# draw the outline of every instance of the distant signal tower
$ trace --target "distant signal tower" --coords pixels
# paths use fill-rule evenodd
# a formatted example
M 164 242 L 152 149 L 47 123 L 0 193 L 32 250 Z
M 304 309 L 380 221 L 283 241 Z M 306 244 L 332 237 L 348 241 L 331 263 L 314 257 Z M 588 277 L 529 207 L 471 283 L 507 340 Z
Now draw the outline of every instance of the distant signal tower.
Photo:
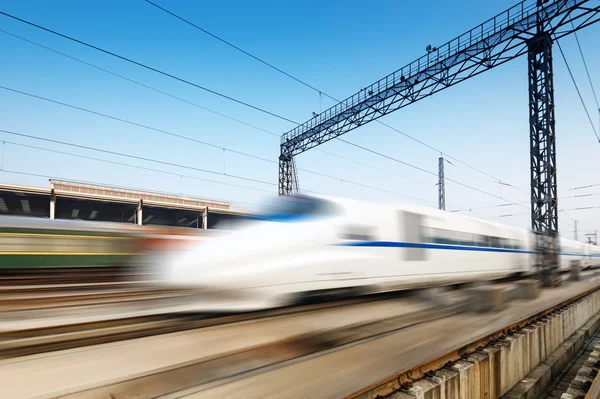
M 438 162 L 438 208 L 441 210 L 445 210 L 446 206 L 445 205 L 445 188 L 444 165 L 444 158 L 440 155 Z

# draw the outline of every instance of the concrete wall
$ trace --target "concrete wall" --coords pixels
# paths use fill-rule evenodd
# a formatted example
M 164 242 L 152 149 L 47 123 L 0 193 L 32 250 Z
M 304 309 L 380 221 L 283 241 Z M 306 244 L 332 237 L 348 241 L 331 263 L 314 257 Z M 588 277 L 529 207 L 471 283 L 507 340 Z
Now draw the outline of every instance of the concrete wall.
M 512 335 L 508 335 L 467 356 L 463 360 L 447 365 L 429 376 L 414 382 L 412 387 L 403 389 L 385 397 L 393 399 L 473 399 L 480 398 L 491 399 L 500 397 L 509 398 L 538 398 L 549 386 L 551 381 L 559 376 L 561 372 L 592 332 L 597 330 L 600 325 L 600 291 L 597 291 L 547 317 L 540 319 Z

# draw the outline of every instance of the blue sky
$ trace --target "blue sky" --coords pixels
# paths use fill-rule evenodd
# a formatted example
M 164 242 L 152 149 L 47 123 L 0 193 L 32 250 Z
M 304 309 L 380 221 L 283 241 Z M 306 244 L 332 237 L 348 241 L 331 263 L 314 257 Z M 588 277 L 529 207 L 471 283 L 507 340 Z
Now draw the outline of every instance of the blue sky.
M 513 5 L 513 1 L 429 1 L 426 8 L 420 3 L 382 0 L 368 7 L 359 1 L 229 2 L 158 1 L 156 2 L 335 97 L 342 99 L 424 54 L 426 44 L 441 44 Z M 276 191 L 277 165 L 34 99 L 0 89 L 0 129 L 25 133 L 269 182 L 265 184 L 41 142 L 0 133 L 0 140 L 58 150 L 161 170 L 171 175 L 93 161 L 4 143 L 0 182 L 47 187 L 47 177 L 10 173 L 5 170 L 226 200 L 245 204 L 258 202 Z M 1 29 L 271 132 L 255 129 L 131 83 L 0 32 L 4 63 L 0 63 L 0 85 L 57 100 L 275 161 L 279 153 L 279 135 L 291 129 L 294 125 L 1 16 Z M 141 1 L 8 1 L 2 2 L 1 10 L 107 49 L 302 123 L 334 102 Z M 504 202 L 488 194 L 516 202 L 528 202 L 529 172 L 526 58 L 520 58 L 385 117 L 382 121 L 523 190 L 503 186 L 460 164 L 446 165 L 446 176 L 483 190 L 487 195 L 449 182 L 446 189 L 449 209 L 479 208 Z M 372 200 L 407 201 L 436 207 L 437 195 L 436 178 L 334 140 L 319 148 L 389 172 L 380 172 L 313 149 L 297 158 L 298 167 L 340 178 L 334 180 L 300 170 L 300 186 L 305 190 Z M 599 183 L 596 163 L 600 150 L 556 45 L 554 49 L 559 189 Z M 432 171 L 437 171 L 437 153 L 373 122 L 346 135 L 345 139 Z M 593 120 L 599 124 L 593 96 L 573 36 L 561 41 Z M 596 90 L 600 92 L 599 26 L 592 26 L 578 33 Z M 528 205 L 475 210 L 472 215 L 525 227 L 529 226 Z M 563 234 L 571 230 L 575 218 L 586 233 L 600 227 L 600 209 L 561 213 Z M 560 208 L 595 206 L 599 197 L 567 198 L 576 194 L 600 192 L 600 187 L 561 193 Z M 355 185 L 349 181 L 423 199 L 416 200 Z M 226 184 L 195 180 L 181 175 L 218 181 Z

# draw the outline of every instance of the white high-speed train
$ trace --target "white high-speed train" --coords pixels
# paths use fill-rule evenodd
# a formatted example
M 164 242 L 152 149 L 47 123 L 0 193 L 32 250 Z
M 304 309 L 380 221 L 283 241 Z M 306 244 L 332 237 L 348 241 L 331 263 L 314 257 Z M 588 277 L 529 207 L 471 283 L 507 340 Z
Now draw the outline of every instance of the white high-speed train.
M 350 289 L 359 293 L 384 291 L 497 278 L 533 272 L 533 236 L 531 232 L 443 211 L 410 205 L 376 204 L 352 200 L 317 196 L 298 195 L 277 198 L 271 211 L 241 225 L 237 230 L 200 244 L 192 250 L 174 257 L 165 265 L 164 280 L 169 285 L 198 289 L 197 302 L 190 304 L 191 308 L 200 311 L 254 310 L 290 304 L 304 295 Z M 600 247 L 560 238 L 560 267 L 567 270 L 575 260 L 584 268 L 600 263 Z

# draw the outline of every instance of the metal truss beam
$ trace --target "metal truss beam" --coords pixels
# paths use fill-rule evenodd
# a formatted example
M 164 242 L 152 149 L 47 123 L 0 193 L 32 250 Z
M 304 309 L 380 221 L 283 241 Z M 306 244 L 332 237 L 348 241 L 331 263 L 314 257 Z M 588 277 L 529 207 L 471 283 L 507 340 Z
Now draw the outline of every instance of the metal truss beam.
M 557 39 L 590 25 L 600 20 L 600 0 L 548 0 L 541 6 L 537 6 L 537 0 L 525 0 L 449 42 L 432 50 L 426 55 L 369 86 L 283 135 L 281 145 L 281 154 L 290 157 L 308 150 L 390 113 L 520 56 L 528 53 L 527 43 L 535 36 L 539 28 Z

